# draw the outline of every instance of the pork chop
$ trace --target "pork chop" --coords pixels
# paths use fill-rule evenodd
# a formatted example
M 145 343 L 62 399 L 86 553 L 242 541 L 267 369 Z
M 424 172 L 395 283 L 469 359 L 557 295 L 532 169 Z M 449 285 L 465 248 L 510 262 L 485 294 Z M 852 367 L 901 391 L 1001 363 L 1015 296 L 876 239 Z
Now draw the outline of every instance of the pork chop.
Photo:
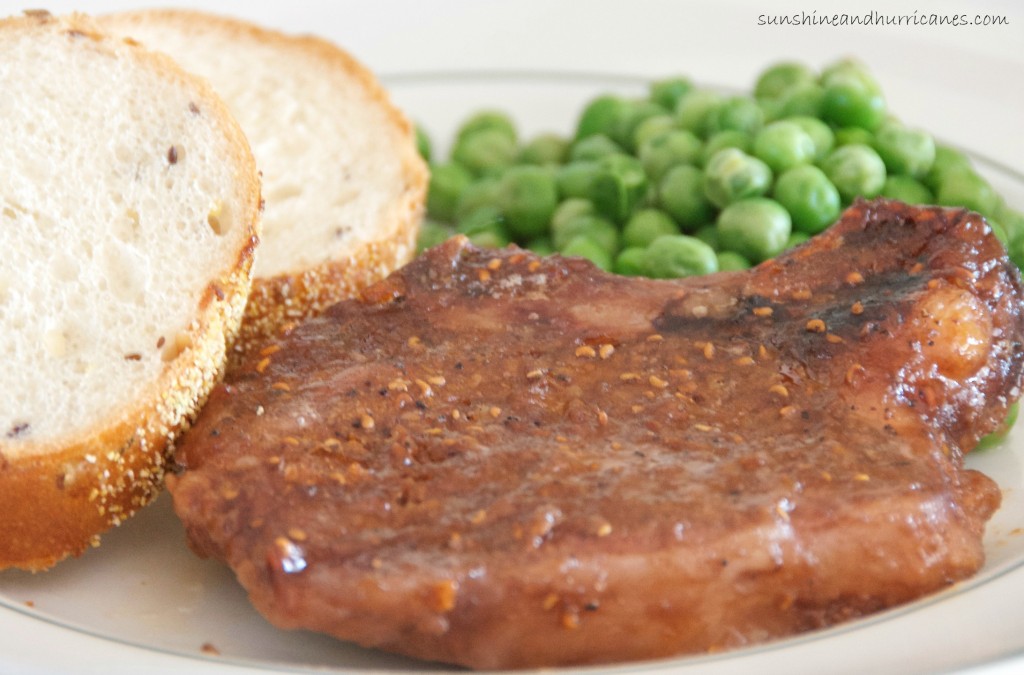
M 858 201 L 826 234 L 754 270 L 667 282 L 611 276 L 580 260 L 474 248 L 463 239 L 449 240 L 367 291 L 277 338 L 217 388 L 176 455 L 183 472 L 168 483 L 195 552 L 227 561 L 261 613 L 278 626 L 316 630 L 372 647 L 481 669 L 613 662 L 734 648 L 824 627 L 916 599 L 970 576 L 983 564 L 982 530 L 1001 499 L 994 481 L 962 466 L 962 454 L 998 425 L 1018 393 L 1023 366 L 1020 277 L 984 221 L 973 213 Z

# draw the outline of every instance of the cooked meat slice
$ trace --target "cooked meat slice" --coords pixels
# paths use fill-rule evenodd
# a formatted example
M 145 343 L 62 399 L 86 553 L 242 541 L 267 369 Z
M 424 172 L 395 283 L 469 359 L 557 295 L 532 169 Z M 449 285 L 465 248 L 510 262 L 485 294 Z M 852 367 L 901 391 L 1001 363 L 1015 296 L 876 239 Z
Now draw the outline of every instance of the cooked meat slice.
M 177 455 L 184 472 L 170 482 L 175 504 L 197 553 L 227 560 L 259 610 L 278 626 L 307 628 L 382 649 L 484 669 L 623 661 L 743 646 L 830 625 L 920 597 L 973 574 L 983 564 L 982 529 L 1001 498 L 991 479 L 963 468 L 961 455 L 998 424 L 1018 392 L 1023 368 L 1020 278 L 984 221 L 972 214 L 879 201 L 857 203 L 823 236 L 751 271 L 675 281 L 613 277 L 580 260 L 536 257 L 520 250 L 484 251 L 452 239 L 352 300 L 280 337 L 216 390 Z

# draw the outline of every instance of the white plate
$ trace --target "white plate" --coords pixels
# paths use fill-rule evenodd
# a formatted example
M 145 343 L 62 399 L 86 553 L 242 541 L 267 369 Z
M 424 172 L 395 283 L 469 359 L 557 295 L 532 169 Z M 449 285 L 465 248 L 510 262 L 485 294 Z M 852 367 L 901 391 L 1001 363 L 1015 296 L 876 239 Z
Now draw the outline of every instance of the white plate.
M 781 55 L 797 55 L 818 66 L 843 53 L 861 54 L 879 76 L 897 112 L 957 144 L 1010 163 L 1024 156 L 1016 127 L 1022 94 L 1011 86 L 1022 62 L 998 46 L 1007 40 L 1003 32 L 964 38 L 965 33 L 841 33 L 756 30 L 751 27 L 762 7 L 750 1 L 695 10 L 657 0 L 623 3 L 522 2 L 516 6 L 453 0 L 440 3 L 389 2 L 372 10 L 351 2 L 341 11 L 326 3 L 224 3 L 213 8 L 293 30 L 317 32 L 345 44 L 382 74 L 396 101 L 433 133 L 441 148 L 462 116 L 483 106 L 504 108 L 515 114 L 525 135 L 545 130 L 568 131 L 582 102 L 597 92 L 641 93 L 643 86 L 631 73 L 659 75 L 685 71 L 700 80 L 749 89 L 749 75 Z M 226 568 L 192 556 L 166 497 L 105 538 L 102 547 L 44 574 L 0 572 L 0 673 L 101 673 L 184 672 L 214 675 L 248 672 L 394 672 L 432 669 L 430 665 L 360 649 L 316 634 L 279 632 L 256 614 Z M 597 670 L 727 674 L 750 673 L 938 672 L 990 664 L 985 673 L 1022 666 L 1024 653 L 1024 511 L 1024 428 L 1017 428 L 1004 446 L 970 458 L 969 464 L 994 477 L 1004 490 L 1004 503 L 985 535 L 988 563 L 977 577 L 926 600 L 847 625 L 746 651 Z M 1024 176 L 996 163 L 980 161 L 981 169 L 1017 208 L 1024 208 Z M 950 77 L 970 96 L 959 99 L 963 109 L 950 107 Z M 500 77 L 466 73 L 467 67 L 502 71 Z M 994 3 L 986 11 L 1009 13 L 1010 4 Z M 70 2 L 49 2 L 57 12 L 75 8 Z M 875 9 L 852 0 L 846 12 Z M 907 64 L 929 63 L 917 70 Z

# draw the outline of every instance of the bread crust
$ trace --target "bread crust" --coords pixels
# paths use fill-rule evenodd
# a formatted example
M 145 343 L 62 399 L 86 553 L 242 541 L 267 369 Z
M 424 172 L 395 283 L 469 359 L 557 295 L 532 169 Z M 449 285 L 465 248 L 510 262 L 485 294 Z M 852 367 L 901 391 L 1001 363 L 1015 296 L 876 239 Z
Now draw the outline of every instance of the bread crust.
M 294 273 L 254 279 L 239 336 L 231 356 L 232 366 L 240 355 L 264 342 L 284 329 L 304 319 L 318 315 L 337 302 L 357 295 L 361 290 L 378 281 L 413 258 L 422 210 L 422 199 L 407 198 L 403 200 L 405 214 L 395 214 L 388 219 L 392 235 L 388 238 L 364 243 L 350 252 L 346 259 L 332 261 Z
M 372 72 L 350 54 L 333 43 L 315 36 L 286 34 L 233 18 L 191 10 L 157 9 L 119 13 L 105 18 L 122 31 L 134 23 L 151 23 L 183 26 L 198 25 L 224 33 L 226 41 L 246 37 L 287 52 L 297 52 L 326 70 L 342 71 L 368 93 L 369 97 L 385 114 L 389 122 L 387 133 L 392 139 L 391 147 L 402 165 L 403 187 L 400 196 L 374 226 L 372 239 L 360 241 L 347 249 L 344 257 L 280 274 L 255 278 L 240 332 L 232 357 L 232 365 L 245 350 L 260 344 L 286 326 L 321 313 L 336 302 L 356 295 L 365 287 L 383 278 L 412 259 L 416 249 L 416 240 L 423 215 L 429 176 L 426 165 L 416 150 L 414 128 L 406 116 L 393 105 L 387 92 Z
M 30 12 L 23 16 L 0 21 L 0 31 L 49 30 L 87 39 L 90 48 L 113 51 L 129 50 L 131 57 L 160 76 L 183 83 L 195 90 L 197 103 L 222 129 L 234 151 L 231 158 L 245 194 L 236 251 L 219 270 L 211 270 L 209 282 L 196 307 L 179 354 L 167 362 L 158 377 L 132 408 L 114 411 L 74 437 L 17 445 L 17 451 L 0 449 L 0 568 L 15 567 L 34 571 L 46 569 L 67 556 L 78 555 L 99 542 L 99 535 L 122 522 L 159 493 L 172 442 L 188 425 L 224 371 L 227 354 L 238 330 L 251 282 L 251 270 L 258 241 L 260 206 L 260 184 L 254 160 L 245 135 L 208 84 L 186 73 L 167 57 L 143 49 L 133 41 L 106 37 L 93 20 L 79 14 L 58 18 L 44 12 Z

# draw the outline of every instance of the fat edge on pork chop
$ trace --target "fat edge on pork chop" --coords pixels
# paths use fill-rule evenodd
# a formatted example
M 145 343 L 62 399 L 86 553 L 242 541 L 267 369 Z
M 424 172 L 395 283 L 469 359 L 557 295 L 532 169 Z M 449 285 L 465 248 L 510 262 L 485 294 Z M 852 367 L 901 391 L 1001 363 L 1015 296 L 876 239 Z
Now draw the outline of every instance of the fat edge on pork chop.
M 627 661 L 739 647 L 825 627 L 918 598 L 970 576 L 983 564 L 982 530 L 1001 499 L 993 480 L 963 467 L 961 455 L 1000 423 L 1019 390 L 1023 362 L 1020 277 L 981 217 L 964 211 L 860 201 L 823 235 L 750 271 L 671 281 L 611 276 L 578 259 L 540 258 L 520 250 L 481 250 L 451 239 L 352 300 L 276 338 L 218 387 L 176 454 L 182 472 L 168 483 L 195 552 L 227 561 L 261 613 L 278 626 L 321 631 L 362 645 L 475 668 L 510 668 Z

